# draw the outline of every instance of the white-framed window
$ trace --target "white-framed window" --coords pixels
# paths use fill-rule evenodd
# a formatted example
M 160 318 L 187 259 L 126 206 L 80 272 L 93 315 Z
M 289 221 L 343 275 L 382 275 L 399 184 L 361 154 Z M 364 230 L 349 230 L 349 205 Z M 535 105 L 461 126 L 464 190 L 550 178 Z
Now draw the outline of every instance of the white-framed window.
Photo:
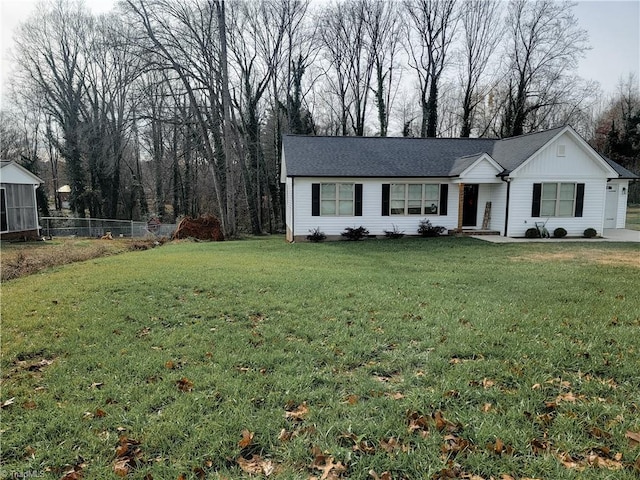
M 320 186 L 320 216 L 354 216 L 355 194 L 355 183 L 322 183 Z
M 542 183 L 541 197 L 540 202 L 540 217 L 574 217 L 576 197 L 576 183 L 559 183 Z
M 438 215 L 439 211 L 440 195 L 440 184 L 410 184 L 391 184 L 389 188 L 389 213 L 392 215 Z

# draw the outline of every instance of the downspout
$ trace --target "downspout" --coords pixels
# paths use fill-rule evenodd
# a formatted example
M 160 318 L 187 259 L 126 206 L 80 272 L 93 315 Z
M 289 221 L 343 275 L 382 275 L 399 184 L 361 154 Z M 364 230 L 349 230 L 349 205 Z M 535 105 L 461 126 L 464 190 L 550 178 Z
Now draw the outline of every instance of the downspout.
M 291 177 L 292 181 L 291 186 L 291 243 L 295 243 L 295 194 L 294 189 L 295 177 Z
M 506 203 L 505 212 L 505 221 L 504 232 L 503 236 L 507 238 L 508 226 L 509 215 L 510 197 L 510 192 L 511 178 L 509 177 L 501 177 L 501 180 L 507 183 Z

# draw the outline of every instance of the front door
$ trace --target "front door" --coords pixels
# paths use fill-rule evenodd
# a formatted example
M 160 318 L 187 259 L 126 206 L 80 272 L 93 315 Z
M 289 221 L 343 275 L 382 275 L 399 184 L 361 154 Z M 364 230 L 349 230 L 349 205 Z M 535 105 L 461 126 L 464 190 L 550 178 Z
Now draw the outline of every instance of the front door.
M 478 196 L 479 184 L 464 184 L 463 203 L 463 216 L 462 227 L 475 227 L 477 224 Z
M 607 186 L 605 202 L 605 209 L 604 228 L 616 228 L 617 217 L 618 201 L 618 185 L 612 184 Z

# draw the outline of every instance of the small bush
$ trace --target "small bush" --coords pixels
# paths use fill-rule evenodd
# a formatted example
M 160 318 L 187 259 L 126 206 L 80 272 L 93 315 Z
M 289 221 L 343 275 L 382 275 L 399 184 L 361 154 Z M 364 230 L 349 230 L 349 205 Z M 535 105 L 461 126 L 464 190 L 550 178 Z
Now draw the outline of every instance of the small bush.
M 388 230 L 384 230 L 385 237 L 389 238 L 394 239 L 402 238 L 405 234 L 404 235 L 404 231 L 399 231 L 396 225 L 393 225 L 393 229 L 389 231 Z
M 567 234 L 567 230 L 561 227 L 557 227 L 559 228 L 554 229 L 553 233 L 553 237 L 556 238 L 562 238 L 566 236 Z
M 420 236 L 427 237 L 436 237 L 443 233 L 447 229 L 442 226 L 433 226 L 430 221 L 431 220 L 426 219 L 420 221 L 419 226 L 417 231 Z
M 539 232 L 537 228 L 533 227 L 529 228 L 525 231 L 525 237 L 529 239 L 538 238 L 539 238 Z
M 355 241 L 360 240 L 365 237 L 369 235 L 369 231 L 365 227 L 361 226 L 356 228 L 348 227 L 341 234 L 341 236 L 350 241 Z
M 326 239 L 326 235 L 321 231 L 319 227 L 316 228 L 311 230 L 309 230 L 310 234 L 306 236 L 306 239 L 311 242 L 316 243 L 324 241 Z
M 594 238 L 596 235 L 597 237 L 597 231 L 593 228 L 588 228 L 584 230 L 583 235 L 586 238 Z

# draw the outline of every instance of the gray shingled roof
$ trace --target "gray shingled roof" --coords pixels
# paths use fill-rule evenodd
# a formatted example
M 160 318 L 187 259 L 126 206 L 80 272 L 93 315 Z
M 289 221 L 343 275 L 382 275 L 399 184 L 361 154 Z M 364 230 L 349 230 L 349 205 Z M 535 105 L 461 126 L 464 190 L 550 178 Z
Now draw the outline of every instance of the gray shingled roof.
M 621 179 L 636 179 L 640 178 L 640 177 L 624 167 L 620 165 L 614 161 L 608 158 L 603 156 L 602 158 L 619 174 Z
M 544 131 L 505 139 L 467 138 L 433 138 L 309 136 L 285 135 L 283 141 L 287 176 L 334 177 L 454 177 L 459 175 L 483 154 L 487 153 L 504 169 L 501 175 L 506 175 L 524 162 L 565 128 L 564 126 Z M 609 159 L 604 159 L 624 178 L 639 178 L 632 173 Z
M 324 137 L 286 135 L 283 139 L 287 176 L 390 177 L 437 177 L 448 176 L 456 158 L 492 151 L 495 139 L 434 139 L 387 137 Z
M 492 154 L 492 158 L 505 169 L 504 173 L 508 173 L 512 171 L 520 165 L 565 128 L 565 126 L 560 127 L 540 132 L 529 134 L 498 140 L 495 142 Z

